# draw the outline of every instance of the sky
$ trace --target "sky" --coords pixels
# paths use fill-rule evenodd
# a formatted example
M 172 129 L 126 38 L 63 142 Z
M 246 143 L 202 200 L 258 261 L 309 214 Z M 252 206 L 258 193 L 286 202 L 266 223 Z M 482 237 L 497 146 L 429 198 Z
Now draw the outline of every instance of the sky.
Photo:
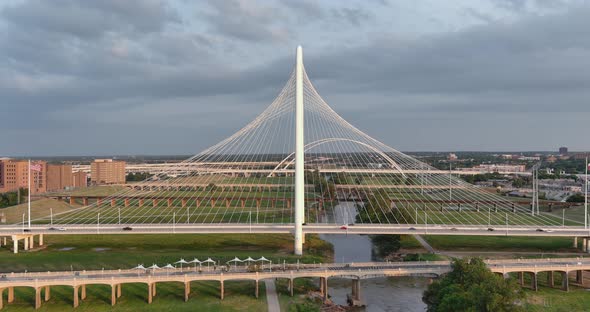
M 293 67 L 296 45 L 303 45 L 306 71 L 320 94 L 343 118 L 380 141 L 401 151 L 502 151 L 555 150 L 562 145 L 578 151 L 590 149 L 590 2 L 579 0 L 424 0 L 420 1 L 390 0 L 326 1 L 296 0 L 251 1 L 241 0 L 188 1 L 130 0 L 75 1 L 71 0 L 5 0 L 0 3 L 0 156 L 70 155 L 195 154 L 229 136 L 247 124 L 269 105 L 287 80 Z

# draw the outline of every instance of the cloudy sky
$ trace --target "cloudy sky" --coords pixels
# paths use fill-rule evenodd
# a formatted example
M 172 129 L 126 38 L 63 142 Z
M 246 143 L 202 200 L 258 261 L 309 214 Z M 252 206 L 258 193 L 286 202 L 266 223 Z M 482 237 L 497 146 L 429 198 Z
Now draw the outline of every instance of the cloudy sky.
M 0 4 L 0 155 L 182 154 L 195 154 L 238 130 L 269 105 L 287 79 L 293 65 L 296 44 L 303 45 L 307 72 L 324 99 L 349 122 L 392 147 L 405 151 L 518 150 L 554 150 L 563 144 L 573 150 L 590 150 L 590 2 L 558 0 L 393 0 L 329 1 L 285 0 L 263 1 L 227 0 L 196 1 L 124 0 L 79 1 L 69 0 L 3 0 Z

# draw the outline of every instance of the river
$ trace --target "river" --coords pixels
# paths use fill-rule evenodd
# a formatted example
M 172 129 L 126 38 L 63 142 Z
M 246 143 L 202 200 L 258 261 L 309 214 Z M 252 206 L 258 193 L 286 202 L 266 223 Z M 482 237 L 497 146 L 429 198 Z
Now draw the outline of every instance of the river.
M 420 312 L 425 311 L 426 305 L 421 301 L 422 294 L 428 284 L 427 279 L 418 277 L 404 277 L 366 279 L 361 281 L 361 299 L 365 302 L 366 306 L 358 311 L 376 312 L 389 311 L 403 311 Z M 368 236 L 360 235 L 344 235 L 322 234 L 321 238 L 333 244 L 334 248 L 334 262 L 363 262 L 372 261 L 372 243 Z M 334 215 L 325 216 L 325 221 L 343 224 L 354 223 L 357 212 L 352 202 L 340 202 L 334 209 Z M 330 278 L 328 283 L 330 297 L 336 304 L 346 305 L 347 294 L 351 292 L 351 281 L 347 279 Z

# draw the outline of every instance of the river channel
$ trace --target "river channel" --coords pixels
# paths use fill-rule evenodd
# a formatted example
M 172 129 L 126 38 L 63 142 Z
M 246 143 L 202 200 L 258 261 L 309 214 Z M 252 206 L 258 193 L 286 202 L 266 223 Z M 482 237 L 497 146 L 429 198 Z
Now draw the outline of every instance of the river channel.
M 426 305 L 421 301 L 422 294 L 428 284 L 427 279 L 418 277 L 396 277 L 384 278 L 365 279 L 361 281 L 361 298 L 367 306 L 358 311 L 376 312 L 387 311 L 425 311 Z M 334 262 L 365 262 L 372 261 L 372 243 L 368 236 L 362 235 L 345 235 L 321 234 L 321 238 L 333 244 L 334 248 Z M 341 224 L 349 224 L 354 222 L 357 213 L 353 202 L 340 202 L 334 209 L 334 215 L 325 216 L 327 222 L 335 222 Z M 351 292 L 351 281 L 347 279 L 331 278 L 329 282 L 329 294 L 334 302 L 341 305 L 346 305 L 347 294 Z

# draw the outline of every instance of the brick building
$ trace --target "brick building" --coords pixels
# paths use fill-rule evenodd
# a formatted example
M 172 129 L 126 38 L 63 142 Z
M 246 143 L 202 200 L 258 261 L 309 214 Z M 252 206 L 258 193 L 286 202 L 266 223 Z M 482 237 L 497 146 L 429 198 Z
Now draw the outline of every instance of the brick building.
M 78 172 L 73 173 L 73 186 L 77 188 L 83 188 L 87 187 L 87 173 L 86 173 L 82 171 L 78 171 Z
M 61 165 L 47 164 L 47 191 L 58 191 L 73 186 L 73 182 L 72 165 Z
M 28 160 L 20 160 L 5 158 L 0 158 L 0 193 L 15 191 L 21 188 L 28 188 L 28 179 L 29 175 Z M 31 194 L 44 193 L 47 191 L 47 177 L 46 173 L 47 169 L 47 163 L 44 161 L 33 161 L 32 163 L 40 166 L 41 170 L 39 171 L 31 171 L 32 176 L 31 183 Z
M 126 179 L 125 172 L 125 162 L 111 159 L 96 159 L 91 165 L 91 183 L 94 185 L 117 184 L 124 184 Z

